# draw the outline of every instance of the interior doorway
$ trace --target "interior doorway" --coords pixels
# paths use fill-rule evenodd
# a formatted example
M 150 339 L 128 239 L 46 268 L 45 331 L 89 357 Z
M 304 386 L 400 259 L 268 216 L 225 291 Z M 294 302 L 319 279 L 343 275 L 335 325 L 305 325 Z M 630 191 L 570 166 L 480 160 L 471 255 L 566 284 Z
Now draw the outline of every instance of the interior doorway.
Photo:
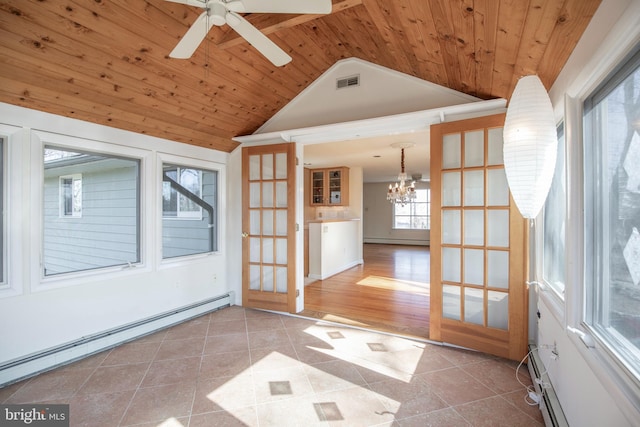
M 424 339 L 429 339 L 429 310 L 430 250 L 428 246 L 409 246 L 365 243 L 363 249 L 364 264 L 356 266 L 324 280 L 318 280 L 305 286 L 304 309 L 299 315 L 345 324 Z

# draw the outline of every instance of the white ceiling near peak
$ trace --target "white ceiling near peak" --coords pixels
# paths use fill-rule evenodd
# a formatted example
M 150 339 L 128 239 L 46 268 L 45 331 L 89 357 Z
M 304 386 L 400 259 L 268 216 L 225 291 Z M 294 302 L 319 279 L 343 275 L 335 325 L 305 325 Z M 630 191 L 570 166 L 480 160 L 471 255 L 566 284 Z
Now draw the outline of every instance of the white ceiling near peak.
M 356 58 L 347 58 L 337 62 L 313 82 L 258 129 L 255 133 L 266 133 L 281 130 L 340 123 L 425 110 L 480 101 L 479 98 L 438 85 L 397 71 Z M 359 85 L 337 89 L 337 80 L 353 76 L 359 76 Z
M 244 144 L 259 144 L 295 141 L 304 145 L 304 165 L 309 168 L 317 168 L 341 166 L 362 167 L 364 182 L 390 182 L 396 180 L 400 171 L 400 149 L 392 148 L 393 143 L 412 143 L 412 147 L 405 150 L 405 171 L 410 176 L 416 174 L 421 175 L 423 180 L 428 180 L 430 172 L 430 157 L 429 128 L 431 124 L 463 118 L 504 111 L 506 101 L 502 99 L 484 101 L 466 94 L 355 58 L 340 60 L 311 84 L 253 134 L 234 138 Z M 336 81 L 342 78 L 359 75 L 359 85 L 336 90 Z

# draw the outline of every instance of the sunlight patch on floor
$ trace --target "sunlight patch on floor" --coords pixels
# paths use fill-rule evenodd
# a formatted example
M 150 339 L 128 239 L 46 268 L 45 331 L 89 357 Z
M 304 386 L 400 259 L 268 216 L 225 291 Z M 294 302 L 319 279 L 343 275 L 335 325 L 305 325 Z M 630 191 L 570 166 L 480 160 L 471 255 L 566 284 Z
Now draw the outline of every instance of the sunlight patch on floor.
M 274 404 L 292 399 L 308 407 L 299 407 L 296 415 L 317 417 L 317 422 L 342 420 L 342 412 L 345 408 L 339 408 L 339 403 L 325 401 L 329 393 L 347 391 L 358 394 L 360 399 L 375 401 L 384 400 L 390 406 L 399 407 L 401 403 L 367 388 L 366 383 L 357 372 L 357 367 L 369 369 L 390 377 L 400 379 L 404 382 L 410 382 L 408 376 L 399 377 L 398 372 L 384 371 L 383 367 L 356 357 L 350 357 L 339 352 L 328 352 L 337 360 L 310 365 L 274 350 L 247 369 L 237 374 L 221 385 L 207 394 L 209 400 L 227 413 L 246 425 L 255 425 L 256 420 L 252 414 L 244 410 L 249 404 L 249 400 L 254 400 L 250 405 L 257 405 L 267 411 L 263 405 Z M 282 420 L 273 419 L 270 421 L 283 425 L 292 414 L 288 412 L 277 411 L 270 414 Z M 336 367 L 335 363 L 345 361 L 352 364 L 353 373 L 343 378 L 346 367 Z M 163 424 L 162 427 L 179 427 L 179 424 Z M 336 369 L 341 374 L 335 375 L 329 371 Z M 238 402 L 239 396 L 244 396 L 244 402 Z M 324 352 L 329 350 L 313 348 L 317 351 Z
M 157 427 L 185 427 L 184 425 L 175 418 L 172 417 L 164 421 L 160 424 L 157 425 Z
M 371 275 L 366 277 L 355 284 L 362 286 L 366 286 L 384 289 L 403 291 L 428 295 L 429 293 L 429 283 L 405 280 L 402 280 L 394 278 L 379 276 L 375 276 Z

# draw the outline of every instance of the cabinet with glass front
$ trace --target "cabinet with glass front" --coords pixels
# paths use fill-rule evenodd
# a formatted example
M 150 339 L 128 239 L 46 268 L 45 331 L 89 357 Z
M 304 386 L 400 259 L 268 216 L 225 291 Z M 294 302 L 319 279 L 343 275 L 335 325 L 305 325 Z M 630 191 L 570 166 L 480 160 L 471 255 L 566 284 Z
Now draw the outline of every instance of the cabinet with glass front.
M 348 205 L 348 173 L 349 169 L 346 167 L 335 167 L 337 168 L 315 169 L 311 169 L 310 172 L 311 179 L 310 203 L 311 206 L 337 206 Z

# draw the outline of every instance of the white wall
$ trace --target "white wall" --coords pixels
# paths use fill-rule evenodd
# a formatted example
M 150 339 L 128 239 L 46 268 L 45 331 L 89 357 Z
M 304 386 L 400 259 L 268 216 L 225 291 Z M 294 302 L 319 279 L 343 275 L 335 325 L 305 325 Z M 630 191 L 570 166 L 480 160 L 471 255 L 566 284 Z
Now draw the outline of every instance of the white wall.
M 535 319 L 535 312 L 531 313 L 533 322 L 537 321 L 537 344 L 557 345 L 558 358 L 552 358 L 548 350 L 541 351 L 541 355 L 568 422 L 572 426 L 640 426 L 640 391 L 636 385 L 625 385 L 618 373 L 604 362 L 601 351 L 586 347 L 574 334 L 567 332 L 566 326 L 580 327 L 583 282 L 582 273 L 581 236 L 583 229 L 579 215 L 568 220 L 569 234 L 567 244 L 567 279 L 564 303 L 557 304 L 545 291 L 537 297 L 537 308 L 540 313 L 540 320 Z M 567 162 L 573 167 L 581 167 L 581 159 L 571 156 L 582 143 L 580 130 L 582 126 L 579 108 L 583 101 L 640 39 L 640 0 L 604 0 L 585 33 L 550 92 L 557 119 L 566 118 L 568 153 Z M 569 202 L 570 207 L 581 201 L 581 184 L 570 179 L 569 186 L 573 195 Z M 534 271 L 540 267 L 533 264 Z M 577 252 L 571 252 L 575 246 Z
M 5 217 L 7 228 L 8 277 L 6 286 L 0 288 L 0 363 L 17 358 L 93 334 L 226 293 L 233 289 L 238 296 L 241 290 L 228 283 L 227 260 L 237 257 L 237 253 L 230 257 L 225 243 L 227 206 L 226 177 L 228 154 L 151 137 L 0 103 L 0 133 L 8 138 L 5 206 L 9 207 Z M 42 195 L 43 179 L 41 154 L 44 143 L 81 146 L 86 149 L 141 158 L 141 230 L 142 262 L 130 268 L 115 268 L 46 278 L 42 277 L 39 261 L 42 255 Z M 211 170 L 219 170 L 220 188 L 219 224 L 220 230 L 219 251 L 213 254 L 163 261 L 159 250 L 161 243 L 160 165 L 163 159 L 188 161 Z
M 363 225 L 364 243 L 371 243 L 394 244 L 419 245 L 429 245 L 430 241 L 430 230 L 403 230 L 393 229 L 393 208 L 390 202 L 386 200 L 386 194 L 389 183 L 366 183 L 363 187 Z M 417 183 L 419 189 L 423 183 Z

